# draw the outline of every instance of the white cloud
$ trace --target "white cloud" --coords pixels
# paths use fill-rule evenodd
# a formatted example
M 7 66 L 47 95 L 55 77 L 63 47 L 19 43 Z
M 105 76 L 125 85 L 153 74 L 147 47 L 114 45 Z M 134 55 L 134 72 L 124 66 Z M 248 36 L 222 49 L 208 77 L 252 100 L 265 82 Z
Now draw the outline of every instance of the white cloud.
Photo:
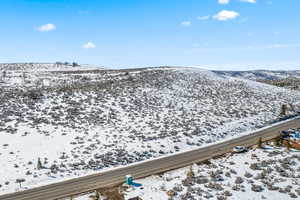
M 43 32 L 51 31 L 56 29 L 56 26 L 54 24 L 50 23 L 43 25 L 37 28 L 38 31 Z
M 95 44 L 91 42 L 87 42 L 87 43 L 82 45 L 82 48 L 87 49 L 97 48 L 96 47 L 96 45 Z
M 218 3 L 221 4 L 227 4 L 231 1 L 229 0 L 218 0 Z
M 256 0 L 239 0 L 242 2 L 252 3 L 256 3 Z
M 235 12 L 236 11 L 223 10 L 221 11 L 212 17 L 214 18 L 214 19 L 222 21 L 225 21 L 233 19 L 239 16 L 239 13 Z
M 208 15 L 206 16 L 201 16 L 197 17 L 197 20 L 207 20 L 211 17 Z
M 185 21 L 181 22 L 182 27 L 183 26 L 187 26 L 185 27 L 191 26 L 192 22 L 190 21 Z

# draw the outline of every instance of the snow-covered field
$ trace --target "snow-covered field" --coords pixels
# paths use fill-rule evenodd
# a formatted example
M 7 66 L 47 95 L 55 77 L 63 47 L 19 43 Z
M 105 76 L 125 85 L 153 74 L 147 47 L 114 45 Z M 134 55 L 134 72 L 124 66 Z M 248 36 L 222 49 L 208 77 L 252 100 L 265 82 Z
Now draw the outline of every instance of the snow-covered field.
M 265 199 L 278 200 L 296 199 L 300 197 L 300 151 L 295 150 L 291 150 L 287 153 L 284 148 L 276 148 L 269 146 L 265 150 L 257 149 L 251 150 L 246 153 L 232 155 L 228 154 L 221 158 L 216 159 L 212 159 L 206 164 L 194 164 L 193 166 L 180 169 L 165 173 L 159 176 L 153 176 L 142 179 L 136 181 L 143 184 L 143 188 L 129 188 L 125 194 L 125 199 L 129 199 L 137 196 L 144 200 L 166 200 L 170 198 L 174 200 L 195 199 L 214 199 L 223 200 L 227 199 L 238 200 L 242 199 L 249 200 Z
M 296 199 L 300 197 L 300 151 L 291 149 L 287 152 L 285 147 L 276 147 L 265 144 L 264 149 L 251 149 L 247 152 L 238 154 L 227 154 L 220 158 L 211 159 L 205 163 L 201 163 L 164 173 L 160 175 L 155 175 L 142 179 L 135 180 L 135 182 L 141 183 L 143 187 L 137 188 L 129 188 L 119 189 L 121 196 L 126 200 L 133 199 L 138 197 L 144 200 L 165 200 L 169 199 L 176 200 L 196 200 L 209 199 L 224 200 L 228 199 L 233 200 L 255 200 L 262 199 L 281 200 Z M 73 200 L 90 200 L 96 193 L 92 193 L 77 197 Z M 103 195 L 99 199 L 107 199 Z
M 210 71 L 187 68 L 164 68 L 117 70 L 109 70 L 94 68 L 74 68 L 65 66 L 59 67 L 49 64 L 41 64 L 27 68 L 26 64 L 15 66 L 9 65 L 0 65 L 0 69 L 2 74 L 0 84 L 0 193 L 7 193 L 84 175 L 115 166 L 120 166 L 180 151 L 186 150 L 234 136 L 260 127 L 277 118 L 282 104 L 292 104 L 295 112 L 299 110 L 300 92 L 293 91 L 247 80 L 221 76 Z M 38 157 L 42 160 L 43 169 L 37 170 Z M 24 179 L 21 189 L 15 179 Z

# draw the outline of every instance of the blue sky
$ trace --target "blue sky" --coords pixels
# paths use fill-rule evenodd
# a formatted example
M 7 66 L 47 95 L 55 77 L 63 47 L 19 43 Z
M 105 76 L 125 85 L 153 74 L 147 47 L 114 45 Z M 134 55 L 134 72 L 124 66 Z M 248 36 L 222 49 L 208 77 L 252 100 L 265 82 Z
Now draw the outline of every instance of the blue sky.
M 259 68 L 276 69 L 300 69 L 300 59 L 299 55 L 300 45 L 300 0 L 294 0 L 155 0 L 2 0 L 0 8 L 0 62 L 38 62 L 75 61 L 82 63 L 96 64 L 114 68 L 156 66 L 165 65 L 188 66 L 198 66 L 211 69 L 255 69 Z

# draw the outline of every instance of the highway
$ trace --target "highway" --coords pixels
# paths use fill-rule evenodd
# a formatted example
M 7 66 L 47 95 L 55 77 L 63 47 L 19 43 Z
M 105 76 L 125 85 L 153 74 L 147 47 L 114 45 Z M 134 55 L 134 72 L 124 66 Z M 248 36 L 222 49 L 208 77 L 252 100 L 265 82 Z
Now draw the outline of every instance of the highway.
M 135 178 L 140 178 L 178 168 L 190 165 L 191 164 L 200 162 L 228 152 L 231 152 L 233 147 L 238 145 L 249 146 L 255 145 L 260 137 L 265 141 L 272 139 L 279 135 L 279 132 L 289 128 L 300 127 L 300 118 L 297 118 L 250 134 L 222 142 L 203 147 L 189 151 L 178 153 L 172 155 L 146 161 L 98 173 L 65 181 L 43 186 L 14 193 L 7 194 L 0 196 L 0 200 L 46 200 L 63 199 L 71 196 L 101 188 L 113 186 L 122 183 L 125 179 L 125 175 L 130 174 Z

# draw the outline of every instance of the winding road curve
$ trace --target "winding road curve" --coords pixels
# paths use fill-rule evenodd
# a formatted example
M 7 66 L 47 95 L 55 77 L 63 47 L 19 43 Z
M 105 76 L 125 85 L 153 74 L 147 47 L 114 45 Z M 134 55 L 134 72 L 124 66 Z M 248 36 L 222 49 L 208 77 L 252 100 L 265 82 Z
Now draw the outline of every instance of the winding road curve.
M 204 161 L 208 159 L 231 151 L 233 147 L 239 145 L 250 146 L 256 144 L 260 136 L 264 140 L 269 140 L 274 138 L 279 135 L 279 132 L 286 129 L 296 127 L 300 127 L 300 118 L 296 118 L 253 133 L 230 140 L 214 144 L 193 150 L 159 158 L 130 165 L 95 174 L 47 185 L 14 193 L 7 194 L 0 196 L 0 200 L 46 200 L 63 199 L 75 195 L 95 190 L 95 189 L 113 186 L 124 182 L 124 175 L 131 174 L 136 178 L 140 178 L 174 169 L 190 165 L 190 164 Z

